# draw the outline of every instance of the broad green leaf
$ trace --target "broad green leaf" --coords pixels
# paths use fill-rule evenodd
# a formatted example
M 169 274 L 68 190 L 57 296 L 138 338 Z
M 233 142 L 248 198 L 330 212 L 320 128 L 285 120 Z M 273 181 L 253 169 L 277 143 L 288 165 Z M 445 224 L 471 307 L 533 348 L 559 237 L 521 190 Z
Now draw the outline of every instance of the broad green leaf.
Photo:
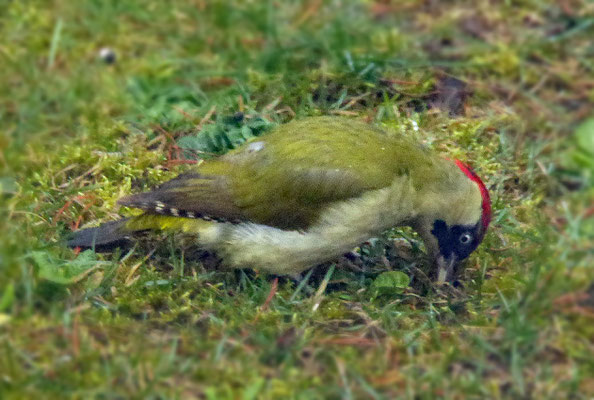
M 407 288 L 410 282 L 410 279 L 408 275 L 400 271 L 389 271 L 381 274 L 374 280 L 371 286 L 372 291 L 378 294 L 401 293 Z
M 38 268 L 38 276 L 42 279 L 55 283 L 65 285 L 73 284 L 82 280 L 101 265 L 107 263 L 96 260 L 96 254 L 91 250 L 87 250 L 79 255 L 75 260 L 69 261 L 56 260 L 52 258 L 45 252 L 37 251 L 32 253 L 32 257 Z

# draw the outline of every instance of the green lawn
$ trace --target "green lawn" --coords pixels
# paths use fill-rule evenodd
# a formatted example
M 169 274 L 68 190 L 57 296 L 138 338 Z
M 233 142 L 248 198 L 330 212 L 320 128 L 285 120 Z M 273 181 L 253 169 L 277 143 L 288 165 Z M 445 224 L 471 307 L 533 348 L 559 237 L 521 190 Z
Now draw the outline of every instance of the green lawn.
M 198 398 L 203 399 L 432 398 L 593 399 L 594 395 L 594 127 L 594 3 L 587 0 L 460 1 L 366 0 L 226 1 L 0 0 L 0 398 Z M 300 283 L 247 271 L 225 271 L 182 236 L 152 236 L 119 253 L 75 253 L 64 244 L 71 229 L 114 219 L 132 210 L 117 210 L 114 202 L 123 195 L 146 189 L 193 166 L 186 159 L 223 153 L 250 136 L 265 134 L 270 127 L 300 117 L 326 114 L 347 115 L 415 136 L 437 150 L 471 163 L 490 188 L 496 216 L 482 247 L 469 259 L 462 291 L 448 294 L 418 285 L 378 294 L 372 282 L 389 267 L 409 274 L 422 259 L 418 238 L 408 231 L 395 231 L 359 249 L 364 263 L 361 271 L 331 265 L 319 266 Z M 117 58 L 112 64 L 97 56 L 104 46 L 113 49 Z

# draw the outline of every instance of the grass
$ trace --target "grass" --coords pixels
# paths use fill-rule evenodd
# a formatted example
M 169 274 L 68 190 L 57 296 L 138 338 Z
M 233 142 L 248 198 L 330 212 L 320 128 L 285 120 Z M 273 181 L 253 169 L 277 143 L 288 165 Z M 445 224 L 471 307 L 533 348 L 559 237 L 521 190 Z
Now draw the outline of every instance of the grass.
M 108 398 L 590 398 L 594 395 L 593 330 L 594 200 L 591 132 L 594 104 L 593 7 L 588 1 L 454 2 L 325 1 L 262 2 L 47 1 L 6 1 L 0 12 L 2 75 L 0 79 L 0 230 L 0 398 Z M 372 290 L 374 279 L 384 270 L 382 255 L 408 274 L 412 259 L 385 254 L 386 238 L 360 250 L 370 264 L 363 271 L 321 266 L 300 283 L 245 271 L 218 271 L 183 237 L 142 241 L 123 254 L 75 254 L 64 246 L 64 237 L 75 226 L 119 218 L 114 202 L 124 194 L 145 189 L 191 167 L 185 160 L 197 150 L 222 153 L 246 136 L 263 134 L 269 125 L 318 114 L 351 115 L 415 135 L 438 150 L 472 162 L 491 190 L 495 212 L 494 224 L 480 249 L 469 259 L 465 287 L 458 298 L 412 289 L 379 295 Z M 417 239 L 405 230 L 405 250 L 418 260 Z M 101 47 L 112 47 L 118 59 L 111 65 L 97 57 Z M 204 133 L 221 142 L 196 144 L 197 133 Z M 452 76 L 467 83 L 463 88 L 452 82 Z

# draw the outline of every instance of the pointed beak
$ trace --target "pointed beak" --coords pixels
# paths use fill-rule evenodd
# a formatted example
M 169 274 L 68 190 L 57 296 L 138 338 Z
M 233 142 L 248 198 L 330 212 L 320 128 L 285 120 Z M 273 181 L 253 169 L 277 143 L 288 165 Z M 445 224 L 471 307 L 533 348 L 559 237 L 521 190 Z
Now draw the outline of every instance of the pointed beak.
M 455 268 L 457 261 L 456 255 L 452 254 L 447 260 L 443 255 L 439 255 L 436 260 L 437 276 L 437 281 L 440 285 L 453 279 L 454 275 Z

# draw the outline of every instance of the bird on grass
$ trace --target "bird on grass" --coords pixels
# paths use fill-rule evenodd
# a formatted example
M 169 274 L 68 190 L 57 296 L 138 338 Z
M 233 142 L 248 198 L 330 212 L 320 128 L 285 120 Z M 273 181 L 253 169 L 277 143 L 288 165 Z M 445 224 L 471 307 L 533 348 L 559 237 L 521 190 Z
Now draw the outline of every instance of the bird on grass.
M 460 262 L 468 257 L 482 241 L 491 220 L 491 208 L 488 190 L 478 176 L 463 162 L 443 158 L 403 135 L 392 134 L 360 121 L 338 117 L 311 117 L 279 126 L 266 135 L 257 138 L 222 156 L 205 161 L 193 169 L 148 192 L 130 195 L 118 201 L 120 205 L 144 210 L 142 214 L 76 232 L 68 244 L 73 247 L 96 248 L 113 246 L 136 233 L 149 230 L 181 232 L 192 235 L 202 248 L 216 253 L 231 268 L 253 268 L 276 274 L 295 275 L 311 267 L 337 258 L 369 239 L 397 226 L 410 226 L 419 233 L 434 264 L 431 275 L 440 282 L 453 281 L 459 271 Z

